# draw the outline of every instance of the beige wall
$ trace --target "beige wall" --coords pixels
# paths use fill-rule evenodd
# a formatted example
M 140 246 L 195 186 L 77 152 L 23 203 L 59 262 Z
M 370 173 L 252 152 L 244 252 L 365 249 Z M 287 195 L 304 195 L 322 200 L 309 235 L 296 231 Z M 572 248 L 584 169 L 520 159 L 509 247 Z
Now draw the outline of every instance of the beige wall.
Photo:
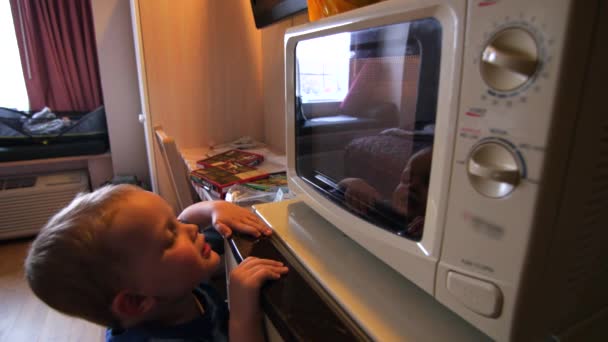
M 194 147 L 227 142 L 246 135 L 265 142 L 275 151 L 285 153 L 284 71 L 283 34 L 288 27 L 308 22 L 307 14 L 303 13 L 260 30 L 256 29 L 249 0 L 217 1 L 183 0 L 176 2 L 166 0 L 138 1 L 141 18 L 141 29 L 148 89 L 149 114 L 153 123 L 162 125 L 169 135 L 175 136 L 179 147 Z
M 285 153 L 285 132 L 283 34 L 287 28 L 307 22 L 306 12 L 260 30 L 256 29 L 249 1 L 146 0 L 136 2 L 139 13 L 139 32 L 147 90 L 148 117 L 153 125 L 162 125 L 168 134 L 175 137 L 179 146 L 184 148 L 202 146 L 230 141 L 244 135 L 249 135 L 268 144 L 272 150 Z M 115 173 L 134 173 L 143 178 L 148 177 L 143 128 L 136 119 L 141 111 L 129 1 L 120 0 L 92 0 L 104 94 L 107 110 Z M 160 179 L 165 178 L 164 172 L 156 164 L 155 169 Z
M 258 140 L 265 140 L 263 110 L 261 32 L 255 28 L 250 3 L 246 0 L 231 1 L 169 0 L 133 0 L 133 6 L 138 52 L 138 62 L 142 84 L 143 104 L 149 131 L 152 138 L 152 127 L 161 126 L 168 135 L 174 137 L 179 147 L 184 148 L 207 146 L 231 141 L 245 135 L 249 135 Z M 153 150 L 153 168 L 156 181 L 153 188 L 172 203 L 175 196 L 157 145 L 149 138 L 149 144 Z
M 276 152 L 285 153 L 285 110 L 284 105 L 285 101 L 284 54 L 284 32 L 290 27 L 308 22 L 308 17 L 306 12 L 289 18 L 262 29 L 262 45 L 263 77 L 264 101 L 264 134 L 266 143 Z
M 92 7 L 103 95 L 108 125 L 112 157 L 113 170 L 115 175 L 134 174 L 140 179 L 149 183 L 149 172 L 145 147 L 144 129 L 138 120 L 138 115 L 141 111 L 132 30 L 129 2 L 124 0 L 91 0 Z
M 229 141 L 245 134 L 264 141 L 261 47 L 261 33 L 255 29 L 249 1 L 154 0 L 150 1 L 138 1 L 142 42 L 149 108 L 148 113 L 153 125 L 162 125 L 168 134 L 175 137 L 179 146 L 183 148 L 201 146 Z

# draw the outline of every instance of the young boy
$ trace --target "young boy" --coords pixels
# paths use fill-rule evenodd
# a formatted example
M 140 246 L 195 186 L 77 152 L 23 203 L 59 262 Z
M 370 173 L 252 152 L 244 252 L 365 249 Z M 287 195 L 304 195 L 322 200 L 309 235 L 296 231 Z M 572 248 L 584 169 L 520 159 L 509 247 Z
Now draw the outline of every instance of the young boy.
M 107 341 L 135 341 L 160 340 L 183 341 L 223 341 L 230 337 L 231 341 L 250 341 L 263 340 L 262 323 L 259 301 L 259 289 L 266 280 L 278 278 L 288 270 L 279 262 L 265 259 L 247 258 L 230 274 L 230 287 L 231 313 L 228 321 L 225 303 L 210 286 L 202 284 L 218 269 L 220 258 L 210 247 L 197 227 L 211 225 L 225 237 L 234 230 L 258 236 L 271 234 L 270 229 L 256 216 L 247 210 L 223 201 L 200 202 L 187 208 L 176 218 L 171 207 L 159 196 L 130 185 L 106 186 L 92 193 L 80 195 L 50 220 L 32 244 L 25 263 L 26 277 L 34 293 L 43 301 L 56 310 L 110 327 L 106 335 Z
M 421 238 L 425 217 L 432 157 L 432 147 L 427 147 L 422 149 L 411 156 L 401 174 L 400 180 L 393 192 L 389 203 L 395 211 L 406 216 L 409 220 L 409 224 L 402 233 L 413 238 Z M 345 178 L 339 184 L 340 189 L 344 192 L 344 198 L 346 203 L 356 211 L 365 214 L 375 203 L 383 200 L 379 192 L 366 182 L 359 178 Z

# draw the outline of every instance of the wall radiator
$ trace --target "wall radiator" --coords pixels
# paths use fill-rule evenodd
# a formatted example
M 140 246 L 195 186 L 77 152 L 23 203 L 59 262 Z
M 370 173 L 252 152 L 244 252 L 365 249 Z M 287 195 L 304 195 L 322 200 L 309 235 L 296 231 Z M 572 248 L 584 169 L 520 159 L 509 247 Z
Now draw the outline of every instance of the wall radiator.
M 47 221 L 53 215 L 65 206 L 80 192 L 85 192 L 90 190 L 87 172 L 79 170 L 41 175 L 12 176 L 0 178 L 0 239 L 20 237 L 36 234 Z

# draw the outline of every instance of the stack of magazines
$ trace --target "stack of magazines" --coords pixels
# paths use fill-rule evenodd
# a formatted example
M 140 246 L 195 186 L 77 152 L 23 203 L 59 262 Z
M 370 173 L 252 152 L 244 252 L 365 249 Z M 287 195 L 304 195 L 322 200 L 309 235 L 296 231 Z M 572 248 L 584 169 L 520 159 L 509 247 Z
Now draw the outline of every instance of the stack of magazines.
M 237 149 L 233 149 L 208 158 L 197 161 L 198 169 L 194 170 L 190 173 L 190 178 L 197 186 L 201 186 L 213 196 L 224 199 L 229 187 L 235 184 L 247 183 L 261 179 L 268 178 L 268 173 L 255 167 L 264 161 L 264 157 L 258 154 Z

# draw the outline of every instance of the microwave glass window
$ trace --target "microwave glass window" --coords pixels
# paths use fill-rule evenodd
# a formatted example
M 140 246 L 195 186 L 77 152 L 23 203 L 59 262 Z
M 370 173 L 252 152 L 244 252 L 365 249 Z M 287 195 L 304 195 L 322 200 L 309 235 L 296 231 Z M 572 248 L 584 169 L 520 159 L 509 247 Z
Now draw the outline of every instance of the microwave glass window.
M 299 89 L 302 100 L 307 103 L 316 102 L 341 102 L 346 95 L 349 88 L 350 33 L 342 33 L 315 40 L 303 41 L 298 45 L 299 59 Z
M 433 17 L 419 20 L 302 40 L 296 46 L 295 95 L 296 169 L 299 176 L 314 186 L 319 192 L 355 215 L 395 234 L 396 238 L 420 239 L 423 233 L 435 127 L 441 50 L 441 25 Z

